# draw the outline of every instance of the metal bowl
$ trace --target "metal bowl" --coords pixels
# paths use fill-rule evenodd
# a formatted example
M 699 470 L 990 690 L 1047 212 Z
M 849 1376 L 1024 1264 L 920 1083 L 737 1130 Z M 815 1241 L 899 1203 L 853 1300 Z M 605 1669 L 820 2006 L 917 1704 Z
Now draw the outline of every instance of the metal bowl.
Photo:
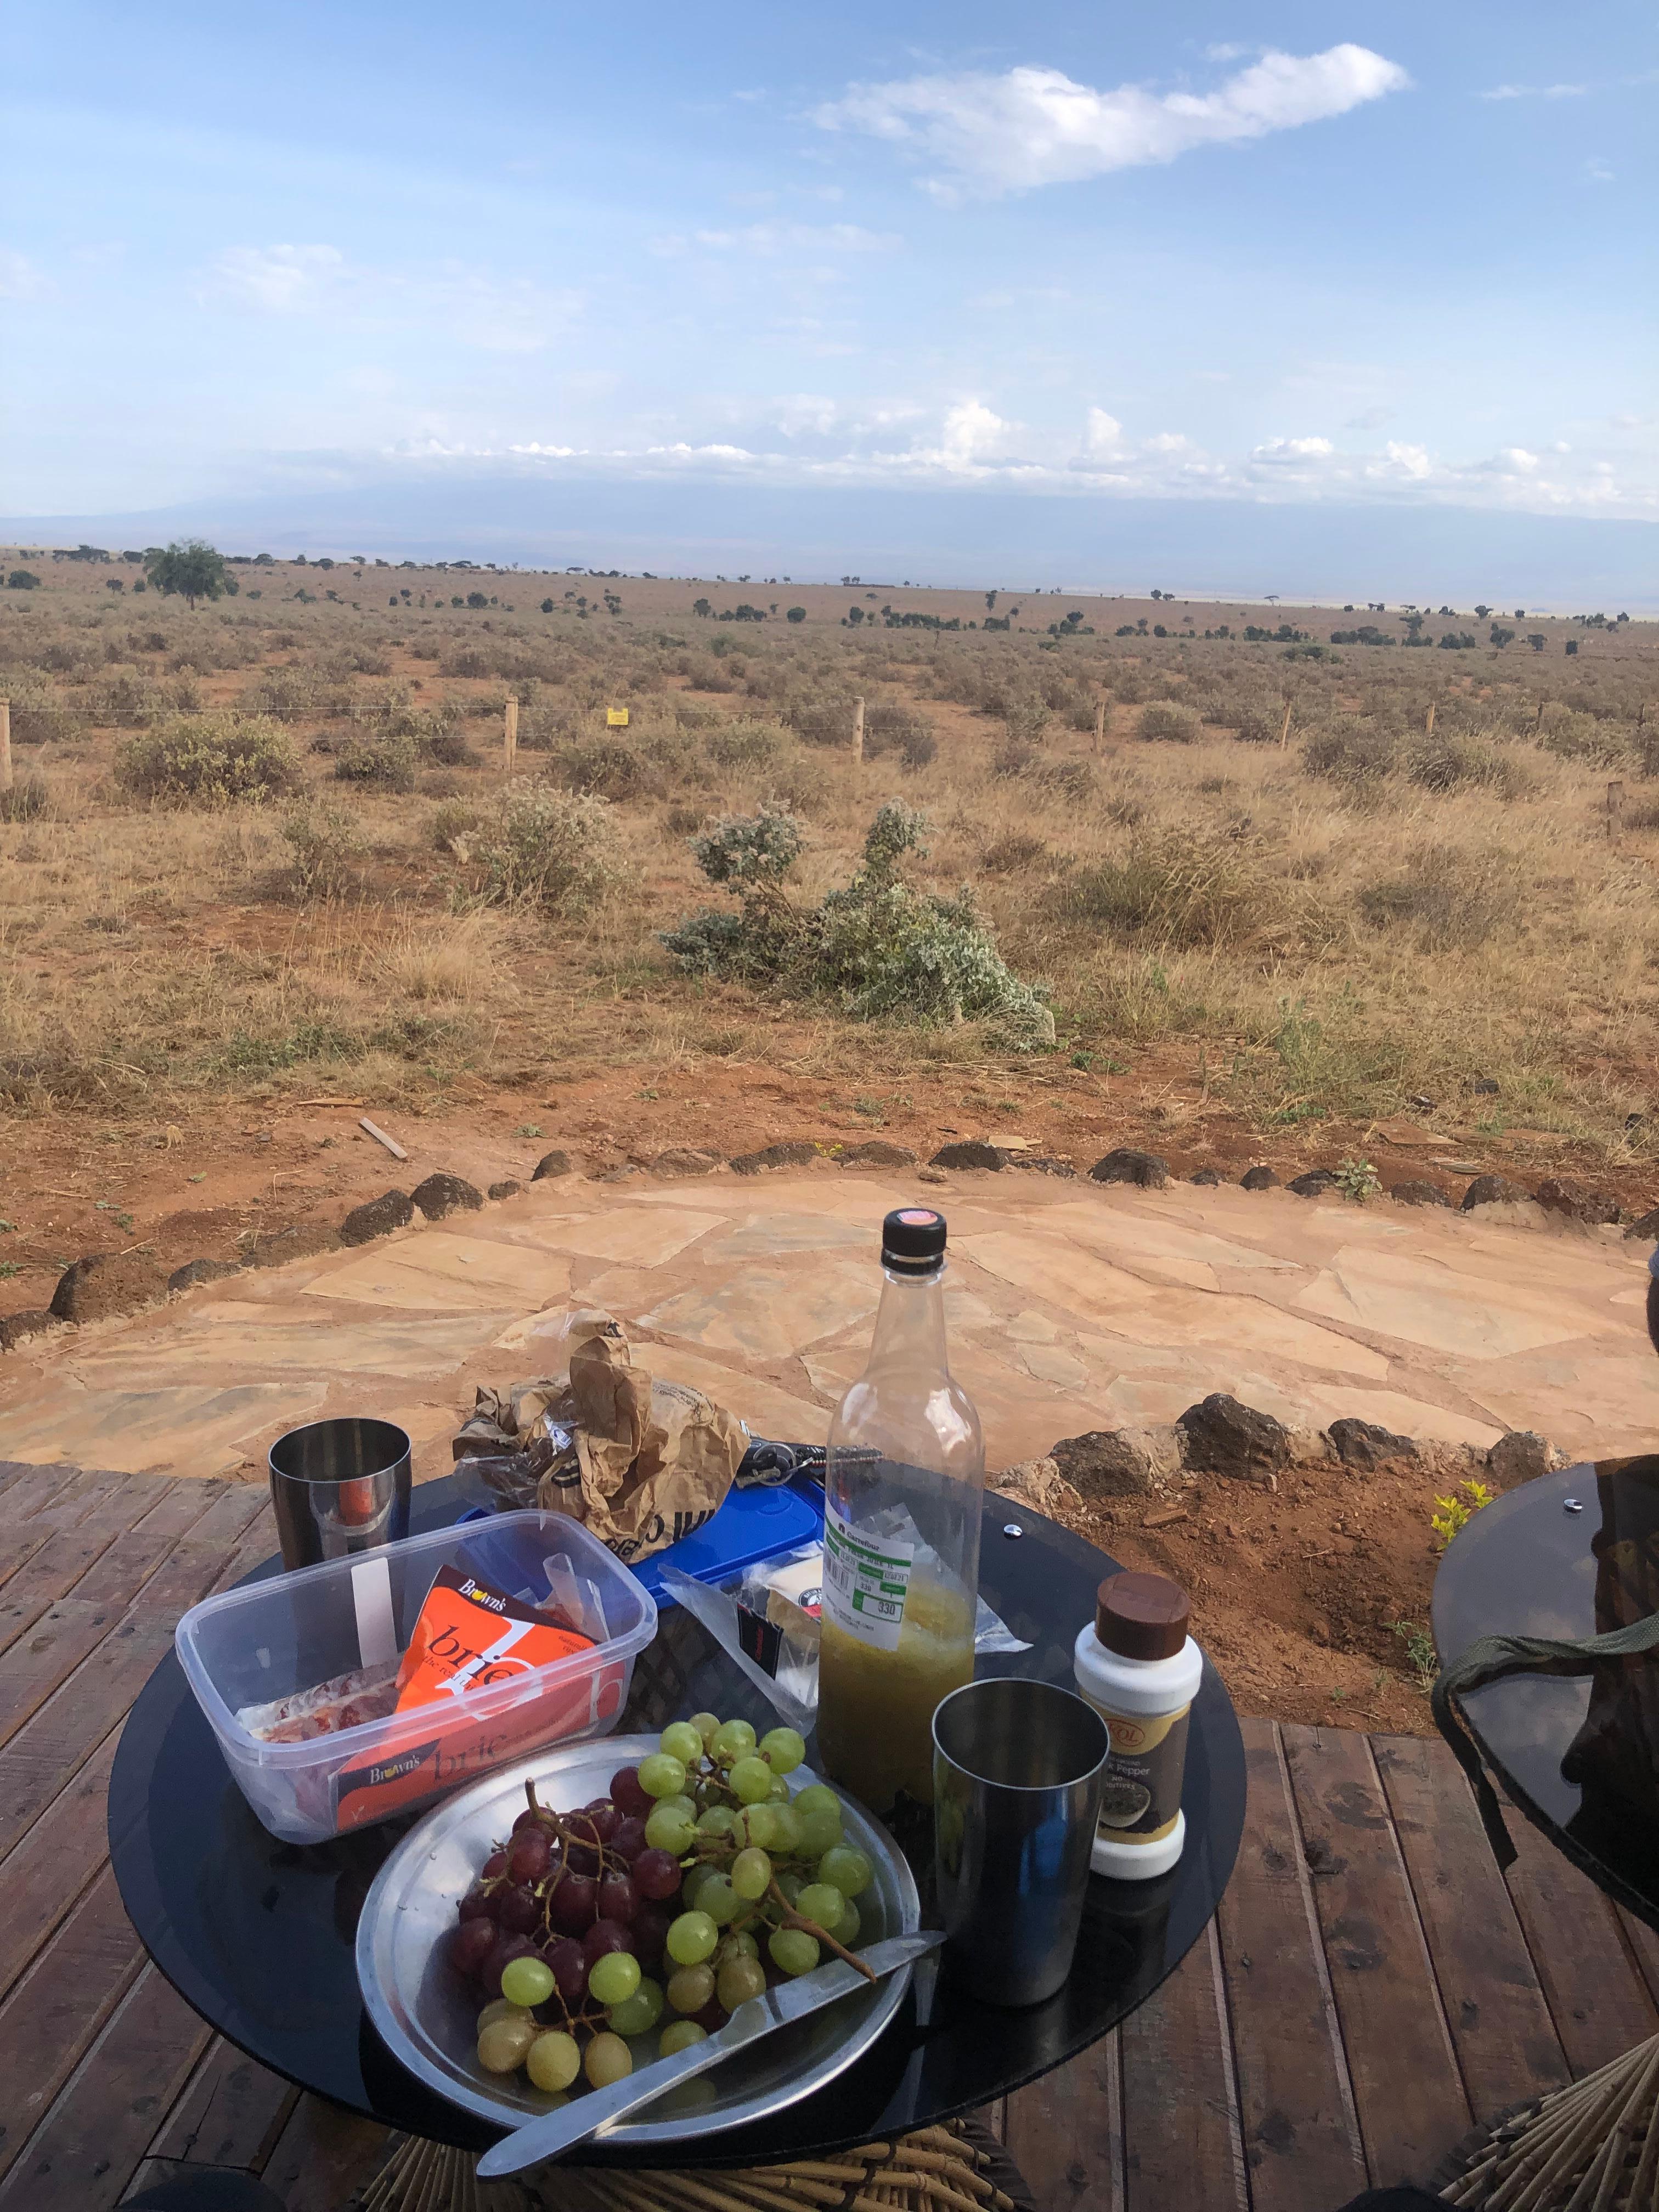
M 383 2042 L 416 2079 L 460 2108 L 507 2130 L 563 2100 L 534 2090 L 525 2075 L 489 2076 L 476 2060 L 477 2002 L 462 1985 L 444 1955 L 444 1939 L 454 1927 L 456 1902 L 473 1886 L 480 1866 L 525 1808 L 525 1781 L 533 1778 L 543 1802 L 566 1810 L 607 1795 L 611 1775 L 659 1748 L 655 1735 L 605 1739 L 501 1768 L 436 1807 L 406 1835 L 380 1869 L 359 1918 L 355 1955 L 362 2000 Z M 769 2116 L 811 2094 L 857 2060 L 881 2034 L 902 2002 L 912 1972 L 908 1965 L 869 1990 L 856 1990 L 654 2101 L 645 2117 L 621 2123 L 606 2140 L 654 2147 L 702 2137 Z M 920 1925 L 920 1899 L 910 1869 L 888 1832 L 853 1802 L 842 1797 L 844 1829 L 875 1869 L 872 1885 L 859 1899 L 862 1942 L 915 1931 Z M 658 2031 L 633 2039 L 636 2066 L 657 2057 Z M 818 1778 L 804 1765 L 789 1778 L 797 1790 Z

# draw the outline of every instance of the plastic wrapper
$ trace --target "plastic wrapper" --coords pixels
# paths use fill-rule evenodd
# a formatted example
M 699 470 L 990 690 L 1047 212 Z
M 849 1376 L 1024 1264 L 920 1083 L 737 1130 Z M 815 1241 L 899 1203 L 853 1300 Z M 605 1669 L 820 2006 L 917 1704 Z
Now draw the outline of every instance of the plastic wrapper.
M 665 1584 L 677 1601 L 704 1626 L 789 1726 L 807 1735 L 816 1725 L 818 1680 L 818 1607 L 823 1568 L 822 1544 L 799 1547 L 716 1583 L 699 1582 L 668 1564 L 662 1570 Z M 1030 1649 L 981 1598 L 976 1601 L 975 1654 L 1016 1654 Z

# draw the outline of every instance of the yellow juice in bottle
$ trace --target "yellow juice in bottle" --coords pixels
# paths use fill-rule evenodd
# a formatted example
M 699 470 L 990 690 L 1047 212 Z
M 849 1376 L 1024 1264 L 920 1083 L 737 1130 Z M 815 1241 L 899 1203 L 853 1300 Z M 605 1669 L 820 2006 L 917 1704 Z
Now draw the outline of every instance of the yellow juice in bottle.
M 872 1810 L 885 1812 L 901 1791 L 922 1804 L 933 1802 L 931 1722 L 940 1699 L 972 1679 L 974 1668 L 973 1613 L 962 1597 L 933 1583 L 915 1583 L 909 1588 L 897 1644 L 892 1650 L 879 1650 L 841 1630 L 826 1613 L 821 1630 L 819 1742 L 826 1770 Z

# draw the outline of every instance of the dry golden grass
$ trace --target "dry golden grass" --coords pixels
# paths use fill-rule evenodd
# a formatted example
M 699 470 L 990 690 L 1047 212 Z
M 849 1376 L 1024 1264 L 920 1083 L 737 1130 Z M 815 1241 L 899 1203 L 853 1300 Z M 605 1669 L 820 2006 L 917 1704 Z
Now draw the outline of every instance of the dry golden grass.
M 934 828 L 921 879 L 943 892 L 970 884 L 1011 967 L 1052 991 L 1062 1051 L 1111 1066 L 1145 1051 L 1185 1053 L 1209 1087 L 1267 1126 L 1395 1111 L 1407 1097 L 1492 1099 L 1479 1113 L 1592 1142 L 1608 1158 L 1642 1156 L 1656 1021 L 1658 823 L 1642 704 L 1656 646 L 1644 626 L 1593 637 L 1568 661 L 1555 623 L 1547 654 L 1346 650 L 1338 661 L 1286 663 L 1281 647 L 1220 641 L 850 630 L 825 623 L 717 632 L 679 610 L 611 621 L 533 610 L 544 580 L 489 578 L 526 611 L 355 608 L 278 599 L 311 572 L 276 569 L 259 607 L 99 601 L 96 576 L 75 575 L 0 614 L 0 680 L 21 701 L 20 773 L 45 788 L 41 811 L 0 824 L 0 1103 L 114 1109 L 255 1089 L 296 1095 L 342 1076 L 379 1096 L 432 1096 L 459 1076 L 586 1062 L 675 1068 L 769 1055 L 779 1010 L 760 994 L 678 975 L 656 933 L 711 897 L 687 849 L 701 823 L 781 802 L 803 820 L 802 898 L 846 882 L 875 807 L 890 797 L 925 809 Z M 283 713 L 307 781 L 297 818 L 333 827 L 337 867 L 296 874 L 295 804 L 143 809 L 111 773 L 125 714 L 243 701 Z M 482 906 L 475 849 L 502 794 L 499 708 L 510 687 L 522 698 L 519 769 L 608 799 L 619 866 L 611 894 L 592 910 L 551 919 Z M 1000 1065 L 977 1033 L 856 1025 L 820 1006 L 794 1032 L 790 1067 L 846 1083 Z M 335 778 L 346 739 L 407 728 L 420 765 L 413 793 Z M 831 744 L 855 693 L 902 713 L 861 767 Z M 1607 836 L 1607 782 L 1627 780 L 1625 835 Z M 1232 735 L 1278 730 L 1285 696 L 1293 702 L 1289 746 Z M 604 706 L 626 701 L 632 726 L 607 731 Z M 1109 698 L 1105 748 L 1096 750 L 1094 701 Z

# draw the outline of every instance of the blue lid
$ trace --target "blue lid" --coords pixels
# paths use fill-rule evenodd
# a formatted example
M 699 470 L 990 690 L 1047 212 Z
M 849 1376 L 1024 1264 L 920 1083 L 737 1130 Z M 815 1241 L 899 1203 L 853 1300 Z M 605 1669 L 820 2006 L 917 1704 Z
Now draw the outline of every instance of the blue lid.
M 672 1565 L 700 1582 L 719 1582 L 756 1563 L 822 1540 L 823 1525 L 823 1492 L 815 1485 L 802 1480 L 774 1486 L 732 1487 L 719 1510 L 702 1528 L 649 1558 L 632 1571 L 663 1611 L 678 1602 L 663 1586 L 662 1567 Z

